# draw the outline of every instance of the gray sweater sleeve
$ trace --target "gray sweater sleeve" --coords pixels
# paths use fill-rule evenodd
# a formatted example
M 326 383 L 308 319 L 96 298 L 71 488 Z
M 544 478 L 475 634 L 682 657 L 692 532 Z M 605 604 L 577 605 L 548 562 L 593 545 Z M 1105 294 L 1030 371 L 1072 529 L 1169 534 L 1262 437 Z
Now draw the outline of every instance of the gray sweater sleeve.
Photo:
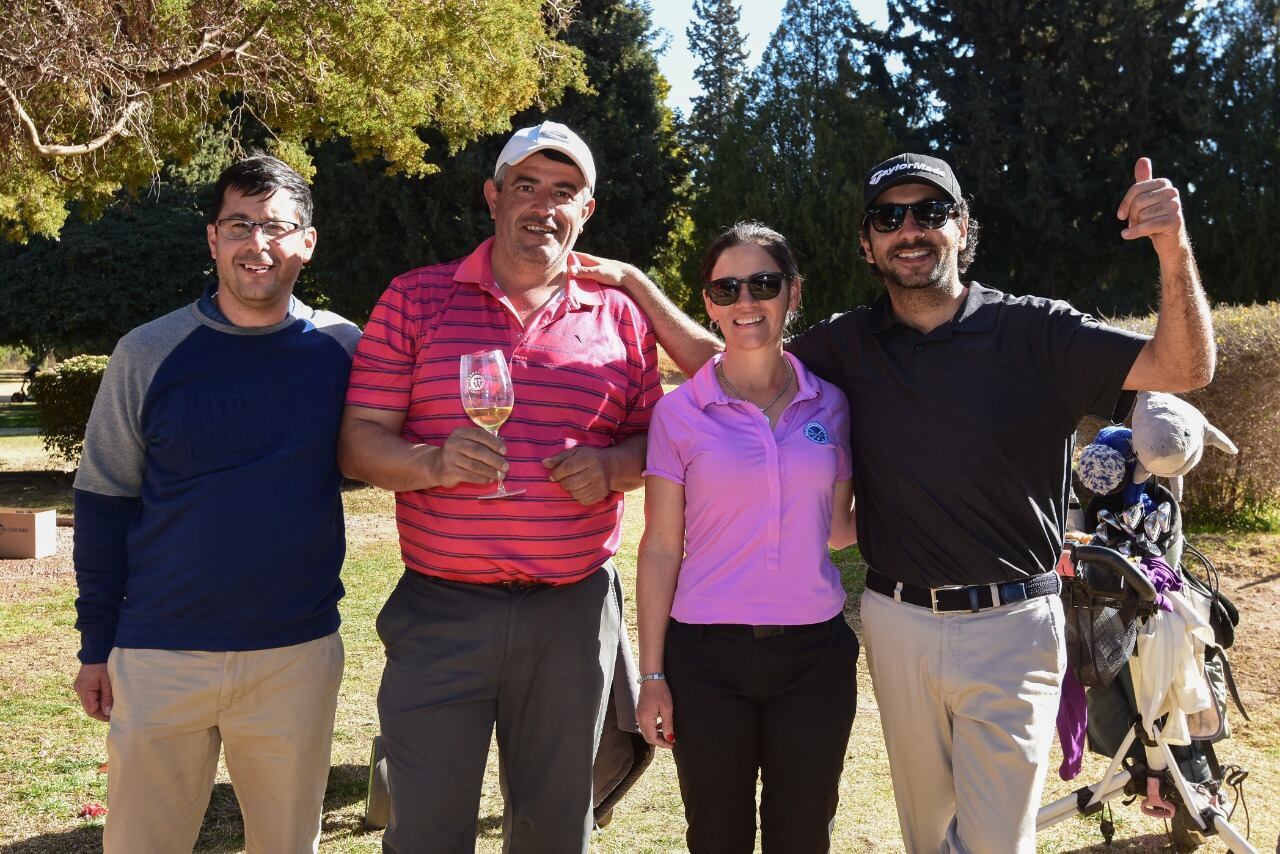
M 176 346 L 200 324 L 191 305 L 135 329 L 120 339 L 111 357 L 89 419 L 83 453 L 74 484 L 76 489 L 109 496 L 137 497 L 141 490 L 145 449 L 142 424 L 143 404 L 152 379 L 159 367 Z
M 362 334 L 360 328 L 342 316 L 326 310 L 315 310 L 296 300 L 295 315 L 312 323 L 318 331 L 331 337 L 343 347 L 349 357 L 353 355 L 357 344 Z
M 91 413 L 81 462 L 75 478 L 75 535 L 73 555 L 78 590 L 76 627 L 81 635 L 80 660 L 87 665 L 105 662 L 114 643 L 120 603 L 124 596 L 128 564 L 127 533 L 139 506 L 146 450 L 143 428 L 143 405 L 151 381 L 167 356 L 199 323 L 188 307 L 140 327 L 120 340 L 110 360 Z

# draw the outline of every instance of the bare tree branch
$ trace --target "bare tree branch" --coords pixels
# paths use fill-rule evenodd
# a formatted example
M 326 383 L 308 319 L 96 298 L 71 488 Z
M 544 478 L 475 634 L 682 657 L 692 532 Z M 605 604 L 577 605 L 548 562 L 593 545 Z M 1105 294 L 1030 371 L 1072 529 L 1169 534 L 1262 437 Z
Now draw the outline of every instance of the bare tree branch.
M 102 134 L 85 143 L 69 145 L 55 145 L 42 143 L 37 126 L 22 104 L 17 94 L 4 78 L 0 77 L 0 85 L 14 110 L 24 131 L 26 144 L 39 157 L 54 158 L 82 155 L 95 151 L 123 132 L 134 115 L 150 94 L 209 71 L 241 56 L 251 43 L 265 32 L 268 20 L 265 16 L 239 43 L 204 55 L 191 62 L 159 71 L 128 75 L 130 79 L 142 85 L 143 90 L 129 93 L 123 109 Z M 210 34 L 206 33 L 199 50 L 207 50 Z
M 71 25 L 71 19 L 66 9 L 61 0 L 46 0 L 45 4 L 52 12 L 61 24 L 68 27 Z
M 254 29 L 237 45 L 202 57 L 188 64 L 156 72 L 148 72 L 142 76 L 142 82 L 151 90 L 159 90 L 182 80 L 187 79 L 223 64 L 241 55 L 251 42 L 263 34 L 268 23 L 265 16 Z
M 7 95 L 26 133 L 27 145 L 38 155 L 44 157 L 63 157 L 80 155 L 92 152 L 103 146 L 122 131 L 134 114 L 143 104 L 142 93 L 132 96 L 114 123 L 101 135 L 86 143 L 71 145 L 46 145 L 41 142 L 38 130 L 34 122 L 25 110 L 17 96 L 4 79 L 0 77 L 0 87 Z

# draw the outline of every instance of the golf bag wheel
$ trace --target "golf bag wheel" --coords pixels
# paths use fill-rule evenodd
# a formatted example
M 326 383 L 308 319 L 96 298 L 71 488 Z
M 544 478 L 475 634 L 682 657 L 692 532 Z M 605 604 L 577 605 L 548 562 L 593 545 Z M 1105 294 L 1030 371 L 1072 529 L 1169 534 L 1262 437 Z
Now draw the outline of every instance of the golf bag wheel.
M 23 392 L 19 391 L 13 393 L 10 398 L 10 402 L 17 404 L 22 403 L 26 401 L 27 397 Z
M 1206 839 L 1196 822 L 1192 819 L 1186 809 L 1180 805 L 1174 815 L 1171 825 L 1171 833 L 1174 843 L 1174 847 L 1177 852 L 1193 852 L 1205 844 Z
M 371 751 L 364 819 L 365 827 L 372 829 L 385 829 L 389 821 L 390 802 L 387 775 L 387 762 L 380 735 L 374 737 Z

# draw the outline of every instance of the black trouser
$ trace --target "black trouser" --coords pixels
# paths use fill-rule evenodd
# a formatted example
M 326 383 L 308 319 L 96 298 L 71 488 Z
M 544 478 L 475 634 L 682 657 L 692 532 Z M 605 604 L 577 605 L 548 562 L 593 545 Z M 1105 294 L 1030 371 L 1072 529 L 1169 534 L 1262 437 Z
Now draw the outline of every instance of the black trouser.
M 587 854 L 592 812 L 592 768 L 616 660 L 621 613 L 615 571 L 610 563 L 574 584 L 516 589 L 432 579 L 408 569 L 377 618 L 377 628 L 388 655 L 377 701 L 391 797 L 390 818 L 382 850 L 399 854 L 471 854 L 475 849 L 482 782 L 495 724 L 504 784 L 503 851 L 512 854 Z
M 750 627 L 682 624 L 672 619 L 667 634 L 664 665 L 673 699 L 674 753 L 688 826 L 687 841 L 691 854 L 749 854 L 753 851 L 756 825 L 755 783 L 759 772 L 762 782 L 761 819 L 763 851 L 790 854 L 823 854 L 830 849 L 830 828 L 838 801 L 838 785 L 856 706 L 858 641 L 841 614 L 826 623 L 786 627 L 780 635 L 757 638 Z

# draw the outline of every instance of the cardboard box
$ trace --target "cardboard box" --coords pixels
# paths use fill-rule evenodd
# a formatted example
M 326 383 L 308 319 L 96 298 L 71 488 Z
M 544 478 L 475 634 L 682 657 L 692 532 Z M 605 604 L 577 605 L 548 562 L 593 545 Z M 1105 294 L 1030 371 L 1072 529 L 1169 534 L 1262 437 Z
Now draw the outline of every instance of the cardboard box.
M 36 510 L 9 508 L 0 508 L 0 558 L 40 558 L 54 555 L 57 549 L 56 514 L 54 509 Z

